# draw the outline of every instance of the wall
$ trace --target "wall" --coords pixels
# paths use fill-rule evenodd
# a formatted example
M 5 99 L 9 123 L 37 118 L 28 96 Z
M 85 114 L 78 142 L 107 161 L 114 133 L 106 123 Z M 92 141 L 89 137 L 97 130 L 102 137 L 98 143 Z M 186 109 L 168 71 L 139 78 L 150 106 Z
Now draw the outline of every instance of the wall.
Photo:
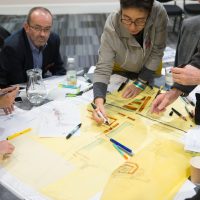
M 119 8 L 119 0 L 96 0 L 98 1 L 92 0 L 41 0 L 10 0 L 0 0 L 0 14 L 2 15 L 6 15 L 11 14 L 18 15 L 27 14 L 28 10 L 33 7 L 36 6 L 43 6 L 49 8 L 52 12 L 54 14 L 62 14 L 83 13 L 105 13 L 110 12 L 118 8 Z

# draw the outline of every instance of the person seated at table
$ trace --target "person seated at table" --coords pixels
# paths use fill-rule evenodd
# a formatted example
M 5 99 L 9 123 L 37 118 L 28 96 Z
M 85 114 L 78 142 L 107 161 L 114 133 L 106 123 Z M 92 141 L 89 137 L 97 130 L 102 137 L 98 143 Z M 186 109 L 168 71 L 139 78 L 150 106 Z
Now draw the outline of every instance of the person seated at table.
M 157 98 L 153 101 L 151 111 L 155 113 L 159 113 L 165 111 L 166 107 L 171 104 L 181 95 L 187 96 L 197 85 L 200 85 L 200 49 L 198 49 L 198 52 L 192 57 L 192 61 L 189 64 L 182 68 L 175 67 L 171 69 L 173 79 L 175 83 L 174 84 L 172 89 L 168 91 L 157 96 Z
M 0 108 L 4 110 L 5 114 L 11 114 L 14 110 L 14 105 L 13 107 L 15 100 L 15 98 L 18 93 L 19 89 L 19 86 L 11 86 L 13 87 L 3 88 L 5 89 L 0 89 Z
M 16 95 L 17 95 L 19 88 L 18 86 L 15 86 L 11 87 L 3 89 L 0 90 L 0 108 L 5 110 L 3 111 L 7 114 L 11 113 L 14 110 L 13 106 L 15 99 Z M 2 140 L 4 141 L 0 141 L 0 155 L 4 158 L 10 154 L 14 151 L 14 146 L 7 141 L 8 140 Z
M 94 76 L 94 102 L 97 107 L 96 111 L 100 111 L 106 117 L 106 113 L 104 107 L 105 98 L 108 84 L 112 73 L 115 72 L 122 74 L 132 79 L 137 79 L 122 92 L 122 98 L 132 98 L 139 94 L 153 78 L 154 73 L 161 62 L 166 43 L 167 25 L 168 19 L 166 11 L 163 6 L 159 2 L 152 0 L 120 0 L 120 11 L 111 13 L 107 19 L 101 39 L 101 43 L 99 53 L 99 57 Z M 102 121 L 95 111 L 92 116 L 97 122 L 101 123 Z
M 0 159 L 3 159 L 10 155 L 14 150 L 15 149 L 14 145 L 13 145 L 6 140 L 2 140 L 4 141 L 0 141 L 0 152 L 1 158 Z
M 179 33 L 178 41 L 176 50 L 175 61 L 174 66 L 178 66 L 184 64 L 186 64 L 190 62 L 192 57 L 198 50 L 199 47 L 200 49 L 200 17 L 198 16 L 194 16 L 188 18 L 183 21 L 181 29 Z
M 43 78 L 50 74 L 51 75 L 65 75 L 66 71 L 63 66 L 63 62 L 59 51 L 60 45 L 60 40 L 59 36 L 51 31 L 53 23 L 53 17 L 50 11 L 43 7 L 34 7 L 29 11 L 26 22 L 24 24 L 23 28 L 18 31 L 7 38 L 6 39 L 1 54 L 2 65 L 0 67 L 0 87 L 5 87 L 9 85 L 13 85 L 18 83 L 22 83 L 27 81 L 27 76 L 26 71 L 33 68 L 41 68 L 42 70 Z

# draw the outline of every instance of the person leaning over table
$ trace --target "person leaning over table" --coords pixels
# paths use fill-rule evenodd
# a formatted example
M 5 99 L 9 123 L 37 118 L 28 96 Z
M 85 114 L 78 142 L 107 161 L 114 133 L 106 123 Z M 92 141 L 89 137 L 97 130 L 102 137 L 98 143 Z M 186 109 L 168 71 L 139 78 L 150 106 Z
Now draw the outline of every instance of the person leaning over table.
M 23 28 L 18 31 L 10 36 L 5 40 L 4 47 L 1 52 L 1 56 L 2 64 L 0 67 L 0 86 L 5 87 L 9 85 L 26 82 L 27 80 L 27 76 L 26 71 L 33 68 L 41 68 L 42 70 L 43 78 L 50 74 L 51 75 L 65 75 L 66 71 L 63 67 L 63 62 L 61 58 L 59 50 L 60 46 L 60 40 L 59 36 L 51 31 L 53 23 L 53 17 L 50 11 L 43 7 L 34 7 L 29 11 L 26 22 L 24 24 Z
M 122 93 L 122 97 L 127 98 L 133 98 L 146 88 L 147 83 L 153 79 L 153 75 L 161 62 L 164 49 L 166 45 L 167 27 L 168 18 L 165 9 L 159 2 L 152 0 L 120 0 L 120 11 L 111 13 L 107 19 L 101 39 L 101 43 L 99 51 L 99 57 L 94 74 L 94 102 L 98 108 L 93 113 L 93 117 L 98 123 L 102 122 L 101 118 L 97 115 L 96 111 L 100 111 L 106 117 L 106 113 L 104 107 L 105 98 L 110 77 L 113 72 L 124 74 L 133 79 L 138 78 L 134 82 L 127 87 Z
M 171 69 L 173 79 L 175 83 L 172 89 L 162 94 L 158 95 L 156 99 L 153 101 L 151 111 L 154 113 L 159 113 L 165 111 L 166 107 L 171 104 L 181 95 L 187 96 L 197 85 L 200 85 L 200 49 L 198 49 L 198 51 L 192 58 L 191 63 L 182 68 L 176 67 L 175 67 Z
M 178 40 L 177 44 L 176 51 L 174 66 L 178 66 L 182 64 L 188 63 L 190 62 L 192 57 L 198 50 L 199 47 L 200 49 L 200 18 L 198 14 L 197 16 L 193 16 L 185 19 L 183 20 L 181 28 L 179 32 Z

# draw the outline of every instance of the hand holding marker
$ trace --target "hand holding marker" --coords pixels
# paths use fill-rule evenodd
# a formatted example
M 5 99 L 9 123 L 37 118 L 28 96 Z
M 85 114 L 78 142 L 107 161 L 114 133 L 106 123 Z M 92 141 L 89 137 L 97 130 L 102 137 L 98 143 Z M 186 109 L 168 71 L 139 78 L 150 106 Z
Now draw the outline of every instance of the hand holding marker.
M 105 118 L 101 112 L 102 111 L 97 110 L 99 111 L 96 111 L 98 115 L 102 120 L 103 118 L 103 120 L 106 125 L 110 125 L 108 121 L 109 120 Z M 93 103 L 91 103 L 92 106 L 95 111 L 97 108 L 95 104 Z

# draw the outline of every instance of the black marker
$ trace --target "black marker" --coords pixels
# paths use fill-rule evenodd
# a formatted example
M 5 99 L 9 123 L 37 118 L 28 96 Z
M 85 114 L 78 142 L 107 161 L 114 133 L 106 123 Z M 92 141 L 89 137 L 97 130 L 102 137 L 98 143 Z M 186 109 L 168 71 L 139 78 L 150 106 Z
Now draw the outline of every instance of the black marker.
M 181 118 L 186 121 L 188 120 L 180 113 L 175 109 L 173 108 L 171 108 L 173 112 L 179 116 Z
M 129 78 L 127 78 L 127 80 L 121 84 L 119 88 L 118 87 L 118 92 L 122 90 L 123 90 L 123 89 L 129 81 Z
M 68 139 L 75 133 L 76 133 L 81 126 L 82 124 L 81 123 L 77 125 L 66 137 L 66 139 Z

